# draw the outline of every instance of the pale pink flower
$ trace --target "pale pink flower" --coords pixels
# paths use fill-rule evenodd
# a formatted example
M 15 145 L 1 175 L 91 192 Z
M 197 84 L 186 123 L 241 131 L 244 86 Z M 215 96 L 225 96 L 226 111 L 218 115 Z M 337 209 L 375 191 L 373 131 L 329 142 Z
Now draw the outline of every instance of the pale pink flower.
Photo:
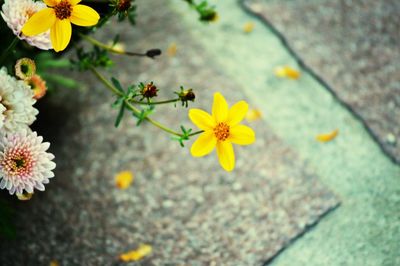
M 2 9 L 1 15 L 8 26 L 19 39 L 27 41 L 31 45 L 43 50 L 47 50 L 52 49 L 52 47 L 49 30 L 44 33 L 37 35 L 29 37 L 22 34 L 21 31 L 22 28 L 27 21 L 32 15 L 46 7 L 46 5 L 42 2 L 35 2 L 32 0 L 5 0 Z
M 44 184 L 49 183 L 49 179 L 54 177 L 53 169 L 57 166 L 52 160 L 54 159 L 54 155 L 47 152 L 50 145 L 48 142 L 42 142 L 43 138 L 36 133 L 29 130 L 21 130 L 20 132 L 8 133 L 4 136 L 0 138 L 0 188 L 8 190 L 10 194 L 21 194 L 25 191 L 32 194 L 34 189 L 42 191 L 45 190 Z

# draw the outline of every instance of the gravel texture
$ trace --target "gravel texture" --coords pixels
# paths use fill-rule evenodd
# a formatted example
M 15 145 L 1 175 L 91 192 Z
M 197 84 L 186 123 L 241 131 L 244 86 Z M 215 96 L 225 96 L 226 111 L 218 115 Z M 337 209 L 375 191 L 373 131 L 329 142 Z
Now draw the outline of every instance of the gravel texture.
M 153 245 L 153 254 L 138 265 L 259 265 L 271 258 L 338 204 L 337 198 L 323 186 L 308 165 L 277 137 L 263 119 L 253 123 L 257 136 L 257 144 L 237 149 L 237 168 L 231 175 L 221 170 L 214 155 L 199 159 L 191 158 L 187 148 L 182 149 L 165 135 L 147 124 L 137 128 L 131 116 L 126 116 L 120 128 L 112 128 L 117 111 L 110 108 L 113 99 L 108 91 L 88 74 L 76 74 L 76 78 L 83 81 L 80 91 L 62 91 L 40 103 L 41 115 L 36 127 L 52 144 L 52 152 L 56 154 L 57 165 L 56 176 L 44 193 L 37 193 L 30 202 L 15 202 L 18 239 L 11 241 L 0 241 L 0 265 L 45 265 L 54 259 L 62 265 L 117 265 L 117 255 L 144 243 Z M 182 85 L 195 87 L 198 99 L 195 106 L 210 110 L 213 91 L 221 91 L 231 103 L 246 98 L 241 88 L 224 73 L 190 36 L 174 12 L 168 8 L 154 9 L 154 1 L 138 1 L 141 8 L 137 29 L 132 29 L 126 25 L 110 25 L 100 38 L 109 37 L 111 32 L 124 32 L 122 39 L 128 46 L 140 51 L 155 47 L 166 49 L 172 41 L 177 43 L 178 51 L 175 57 L 164 56 L 156 60 L 133 58 L 117 59 L 120 68 L 114 68 L 111 74 L 120 77 L 122 83 L 154 80 L 161 90 L 160 97 L 165 97 Z M 158 108 L 154 116 L 162 122 L 178 126 L 180 121 L 190 127 L 185 110 L 171 106 Z M 135 172 L 135 182 L 129 189 L 122 191 L 115 188 L 113 176 L 122 169 Z
M 312 1 L 304 0 L 295 1 L 285 0 L 244 0 L 245 6 L 251 11 L 269 21 L 287 40 L 289 44 L 305 63 L 328 84 L 337 96 L 349 106 L 364 121 L 368 128 L 387 154 L 400 163 L 400 67 L 400 37 L 398 29 L 400 24 L 399 14 L 400 10 L 400 2 L 395 0 L 385 0 L 381 1 L 369 0 L 338 1 L 316 0 Z

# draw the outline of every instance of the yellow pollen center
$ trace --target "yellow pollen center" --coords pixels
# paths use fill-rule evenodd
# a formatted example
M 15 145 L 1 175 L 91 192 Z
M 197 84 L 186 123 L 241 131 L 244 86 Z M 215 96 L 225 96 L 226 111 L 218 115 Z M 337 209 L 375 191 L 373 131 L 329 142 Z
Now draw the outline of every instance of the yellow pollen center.
M 218 123 L 216 127 L 214 129 L 214 133 L 217 139 L 221 141 L 224 141 L 229 137 L 230 133 L 230 128 L 228 124 L 224 123 Z
M 61 1 L 60 3 L 55 6 L 54 7 L 56 17 L 61 20 L 66 19 L 70 17 L 72 13 L 72 5 L 67 1 Z

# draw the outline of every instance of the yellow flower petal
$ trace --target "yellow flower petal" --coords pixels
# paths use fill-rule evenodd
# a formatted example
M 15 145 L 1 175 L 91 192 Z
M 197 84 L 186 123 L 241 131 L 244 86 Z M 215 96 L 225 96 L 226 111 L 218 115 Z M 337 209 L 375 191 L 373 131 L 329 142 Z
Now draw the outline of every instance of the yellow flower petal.
M 56 20 L 55 11 L 51 8 L 45 8 L 35 13 L 25 24 L 22 29 L 22 33 L 27 36 L 33 36 L 45 32 L 53 26 Z
M 92 8 L 84 5 L 75 5 L 77 6 L 73 6 L 71 17 L 69 18 L 71 22 L 72 23 L 79 26 L 92 26 L 97 24 L 100 18 L 99 14 Z
M 197 157 L 201 157 L 206 155 L 212 152 L 216 145 L 217 141 L 214 135 L 213 131 L 207 131 L 203 133 L 202 133 L 193 144 L 191 147 L 191 152 L 192 156 Z
M 168 48 L 167 50 L 167 54 L 171 57 L 175 56 L 177 53 L 177 44 L 175 43 L 171 43 Z
M 227 123 L 232 126 L 237 124 L 241 122 L 244 118 L 247 113 L 248 109 L 248 104 L 244 101 L 239 101 L 231 107 L 228 113 L 228 118 Z
M 212 115 L 214 118 L 216 123 L 223 122 L 224 122 L 227 120 L 228 114 L 228 105 L 225 99 L 222 95 L 222 94 L 218 92 L 214 94 L 214 100 L 212 110 Z
M 255 135 L 254 131 L 250 127 L 243 125 L 237 125 L 233 127 L 231 127 L 229 140 L 233 143 L 235 144 L 242 145 L 247 145 L 252 144 L 255 140 Z
M 59 0 L 43 0 L 44 3 L 48 6 L 52 7 L 56 5 L 61 1 Z
M 121 171 L 123 172 L 119 172 L 115 177 L 115 184 L 117 188 L 121 189 L 125 189 L 129 187 L 132 183 L 134 179 L 132 172 L 128 171 Z
M 119 259 L 124 262 L 131 262 L 140 260 L 151 253 L 152 251 L 152 247 L 149 245 L 140 245 L 138 249 L 130 251 L 131 252 L 124 253 L 119 256 Z
M 245 33 L 249 33 L 253 31 L 255 27 L 255 23 L 253 22 L 248 22 L 244 24 L 243 29 L 243 30 Z
M 249 110 L 246 116 L 246 120 L 250 122 L 251 122 L 261 119 L 262 115 L 261 111 L 258 109 L 253 109 Z
M 328 142 L 336 138 L 339 132 L 338 129 L 333 130 L 332 132 L 324 134 L 320 134 L 316 136 L 316 140 L 322 142 Z
M 68 0 L 71 5 L 74 6 L 78 4 L 78 3 L 82 1 L 83 0 Z
M 68 19 L 60 20 L 57 19 L 52 28 L 51 27 L 50 35 L 53 47 L 53 49 L 57 52 L 64 50 L 70 42 L 72 31 L 71 23 Z
M 217 144 L 217 153 L 219 160 L 220 164 L 224 170 L 228 171 L 228 172 L 233 170 L 235 166 L 235 156 L 232 143 L 229 141 L 219 141 Z
M 203 130 L 209 130 L 215 127 L 215 122 L 212 116 L 206 112 L 200 109 L 190 109 L 189 112 L 189 117 L 192 122 L 198 127 Z
M 289 66 L 285 66 L 283 67 L 279 67 L 275 69 L 275 74 L 277 77 L 286 78 L 295 79 L 293 80 L 299 79 L 300 75 L 300 73 L 299 71 L 294 69 Z

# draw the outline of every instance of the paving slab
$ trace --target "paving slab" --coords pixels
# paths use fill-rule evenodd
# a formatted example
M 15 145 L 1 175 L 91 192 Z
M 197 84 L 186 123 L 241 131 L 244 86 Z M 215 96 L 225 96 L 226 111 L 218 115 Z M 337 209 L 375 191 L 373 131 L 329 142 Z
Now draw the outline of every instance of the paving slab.
M 276 30 L 290 48 L 297 54 L 300 61 L 311 68 L 313 73 L 319 75 L 337 97 L 346 104 L 351 111 L 363 121 L 368 129 L 387 154 L 400 164 L 400 36 L 398 30 L 400 23 L 399 15 L 400 9 L 400 2 L 395 0 L 373 1 L 375 0 L 336 1 L 318 0 L 312 1 L 302 0 L 298 1 L 258 0 L 244 0 L 244 5 L 250 11 L 260 16 Z
M 342 203 L 340 207 L 322 220 L 314 228 L 298 239 L 271 262 L 271 265 L 288 265 L 327 266 L 346 265 L 353 266 L 400 265 L 400 241 L 400 222 L 398 213 L 400 213 L 400 167 L 389 158 L 366 130 L 363 123 L 309 73 L 304 71 L 298 81 L 277 78 L 274 74 L 275 67 L 286 65 L 302 70 L 295 57 L 282 47 L 282 42 L 275 32 L 256 16 L 248 12 L 235 0 L 214 1 L 220 13 L 220 20 L 209 27 L 198 25 L 177 0 L 171 2 L 185 26 L 191 29 L 190 34 L 203 48 L 204 54 L 210 54 L 229 77 L 243 88 L 245 93 L 259 108 L 269 126 L 305 160 L 316 170 L 322 182 L 339 195 Z M 331 142 L 322 144 L 315 141 L 315 136 L 320 133 L 330 131 L 337 128 L 340 134 Z M 243 27 L 249 22 L 254 23 L 254 31 L 244 34 Z
M 320 218 L 338 205 L 338 198 L 321 183 L 311 167 L 277 136 L 263 119 L 252 123 L 257 135 L 257 142 L 252 146 L 237 149 L 237 169 L 231 174 L 222 171 L 214 155 L 199 159 L 191 158 L 188 151 L 148 124 L 136 128 L 134 118 L 126 117 L 119 129 L 112 128 L 117 111 L 110 108 L 113 98 L 105 88 L 88 75 L 76 73 L 74 77 L 82 82 L 82 88 L 76 91 L 60 91 L 40 103 L 41 117 L 35 126 L 51 144 L 57 163 L 56 177 L 47 188 L 46 193 L 37 193 L 30 202 L 15 202 L 18 237 L 12 241 L 0 241 L 0 265 L 45 265 L 55 259 L 62 265 L 118 265 L 117 255 L 144 243 L 153 245 L 153 254 L 136 265 L 261 265 L 270 260 L 284 248 L 318 222 Z M 193 37 L 172 6 L 154 10 L 155 1 L 142 1 L 138 3 L 141 11 L 136 29 L 124 25 L 109 25 L 108 30 L 97 37 L 104 39 L 116 32 L 124 32 L 121 40 L 137 51 L 157 47 L 165 49 L 172 43 L 177 43 L 177 56 L 157 59 L 124 58 L 116 61 L 121 66 L 106 74 L 119 76 L 124 85 L 134 82 L 154 80 L 160 88 L 160 97 L 166 97 L 181 85 L 195 87 L 198 99 L 195 106 L 210 110 L 213 91 L 222 91 L 230 103 L 246 98 L 252 107 L 256 105 L 244 93 L 244 89 L 221 69 L 211 54 L 207 54 Z M 185 109 L 172 107 L 159 107 L 154 116 L 161 121 L 179 127 L 178 120 L 189 126 Z M 122 169 L 135 172 L 135 182 L 129 189 L 122 191 L 115 188 L 113 176 Z

